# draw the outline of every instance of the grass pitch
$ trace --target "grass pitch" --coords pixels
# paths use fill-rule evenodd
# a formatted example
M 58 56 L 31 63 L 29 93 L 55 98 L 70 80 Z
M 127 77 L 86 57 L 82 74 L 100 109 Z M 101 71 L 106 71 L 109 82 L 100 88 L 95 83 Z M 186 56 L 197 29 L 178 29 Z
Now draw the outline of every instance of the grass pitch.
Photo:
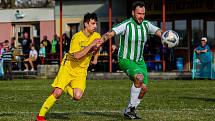
M 215 121 L 215 81 L 211 80 L 169 80 L 167 81 L 164 80 L 160 81 L 150 81 L 148 85 L 150 91 L 145 96 L 138 108 L 137 112 L 143 119 L 140 121 Z M 47 115 L 47 120 L 50 121 L 124 121 L 126 120 L 122 115 L 123 110 L 127 105 L 131 83 L 129 80 L 89 80 L 87 83 L 87 88 L 83 97 L 79 102 L 71 100 L 69 96 L 64 94 L 58 102 L 54 106 Z M 0 121 L 34 121 L 35 117 L 41 106 L 49 94 L 50 93 L 52 80 L 14 80 L 12 81 L 0 81 Z

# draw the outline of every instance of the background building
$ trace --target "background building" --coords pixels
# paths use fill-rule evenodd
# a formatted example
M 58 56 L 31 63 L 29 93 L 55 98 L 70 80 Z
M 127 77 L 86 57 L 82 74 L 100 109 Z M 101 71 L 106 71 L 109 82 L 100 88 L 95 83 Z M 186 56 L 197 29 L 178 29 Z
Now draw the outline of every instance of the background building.
M 164 58 L 167 66 L 167 70 L 176 70 L 176 62 L 177 58 L 183 58 L 184 70 L 190 71 L 192 67 L 192 58 L 193 50 L 199 43 L 202 36 L 206 36 L 208 39 L 208 43 L 212 50 L 214 49 L 215 45 L 215 1 L 207 0 L 182 0 L 165 0 L 166 14 L 166 29 L 172 29 L 179 33 L 180 39 L 180 44 L 175 49 L 165 50 L 164 54 Z M 123 19 L 131 16 L 130 9 L 131 11 L 131 5 L 134 0 L 116 0 L 118 1 L 111 0 L 102 0 L 98 1 L 94 0 L 89 1 L 85 0 L 74 0 L 66 1 L 68 0 L 63 0 L 63 31 L 67 32 L 68 34 L 72 33 L 73 29 L 76 31 L 80 30 L 83 16 L 86 12 L 93 12 L 97 13 L 99 18 L 98 29 L 102 34 L 108 30 L 108 6 L 111 1 L 112 3 L 112 23 L 115 24 L 122 21 Z M 150 20 L 154 24 L 162 28 L 162 0 L 143 0 L 146 5 L 146 19 Z M 59 1 L 56 1 L 55 13 L 56 19 L 56 30 L 59 34 Z M 158 39 L 152 36 L 148 42 L 154 49 L 156 46 L 153 41 L 159 41 Z M 75 26 L 74 28 L 71 26 Z
M 39 47 L 39 44 L 42 39 L 43 35 L 47 35 L 49 40 L 53 39 L 52 38 L 55 33 L 55 27 L 54 6 L 54 1 L 46 0 L 43 1 L 39 0 L 27 0 L 29 1 L 23 0 L 13 0 L 9 1 L 1 0 L 0 5 L 0 42 L 2 42 L 7 39 L 9 41 L 11 37 L 15 37 L 16 38 L 16 42 L 14 43 L 18 44 L 18 40 L 23 38 L 23 34 L 24 32 L 28 32 L 36 47 Z

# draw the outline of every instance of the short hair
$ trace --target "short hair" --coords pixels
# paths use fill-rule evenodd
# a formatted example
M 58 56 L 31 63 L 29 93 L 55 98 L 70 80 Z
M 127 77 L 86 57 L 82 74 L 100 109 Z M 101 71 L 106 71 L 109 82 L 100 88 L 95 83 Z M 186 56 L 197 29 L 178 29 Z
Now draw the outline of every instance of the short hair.
M 95 19 L 93 20 L 97 21 L 97 17 L 96 13 L 87 13 L 84 15 L 84 19 L 83 23 L 87 22 L 87 24 L 90 20 L 91 19 Z
M 7 40 L 5 40 L 4 43 L 9 43 L 9 41 Z
M 17 38 L 13 37 L 10 39 L 14 40 Z
M 145 7 L 145 3 L 142 1 L 135 1 L 134 3 L 133 1 L 132 8 L 131 7 L 132 11 L 134 11 L 138 5 L 140 7 Z

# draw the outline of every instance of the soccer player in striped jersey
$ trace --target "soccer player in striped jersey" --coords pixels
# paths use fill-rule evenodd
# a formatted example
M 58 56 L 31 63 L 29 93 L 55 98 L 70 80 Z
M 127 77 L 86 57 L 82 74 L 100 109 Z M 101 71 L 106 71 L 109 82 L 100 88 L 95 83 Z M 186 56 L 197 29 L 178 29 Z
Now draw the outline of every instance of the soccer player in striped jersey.
M 137 115 L 135 111 L 135 110 L 139 104 L 144 95 L 147 91 L 147 68 L 144 61 L 143 54 L 144 46 L 147 40 L 147 35 L 149 34 L 153 34 L 159 37 L 161 37 L 162 33 L 162 30 L 157 27 L 153 25 L 148 21 L 144 19 L 145 17 L 145 6 L 143 2 L 141 1 L 137 1 L 132 4 L 132 17 L 124 21 L 113 27 L 111 31 L 106 33 L 102 38 L 110 38 L 114 36 L 115 35 L 120 35 L 120 40 L 118 56 L 119 60 L 119 65 L 122 70 L 126 73 L 133 82 L 130 92 L 130 100 L 127 108 L 125 109 L 124 116 L 130 119 L 141 119 Z

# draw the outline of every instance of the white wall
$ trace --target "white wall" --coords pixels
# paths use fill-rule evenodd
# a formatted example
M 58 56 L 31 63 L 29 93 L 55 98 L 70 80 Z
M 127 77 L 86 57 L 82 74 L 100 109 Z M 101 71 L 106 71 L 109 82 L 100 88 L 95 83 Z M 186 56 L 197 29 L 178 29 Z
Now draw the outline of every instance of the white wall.
M 0 10 L 0 22 L 18 22 L 35 21 L 41 21 L 54 20 L 55 16 L 54 18 L 54 8 L 32 8 L 34 9 L 30 8 L 32 9 L 4 9 Z M 25 17 L 21 19 L 17 19 L 15 16 L 15 14 L 17 10 L 21 11 L 19 12 L 25 14 Z
M 107 18 L 108 16 L 108 0 L 80 0 L 82 1 L 75 0 L 72 0 L 68 1 L 63 1 L 63 17 L 70 18 L 83 18 L 84 14 L 85 14 L 88 12 L 93 12 L 97 13 L 98 17 L 101 18 Z M 128 3 L 124 0 L 112 0 L 112 10 L 113 18 L 120 17 L 125 17 L 127 14 L 127 7 L 126 3 Z M 55 13 L 56 17 L 59 18 L 59 4 L 56 0 Z

